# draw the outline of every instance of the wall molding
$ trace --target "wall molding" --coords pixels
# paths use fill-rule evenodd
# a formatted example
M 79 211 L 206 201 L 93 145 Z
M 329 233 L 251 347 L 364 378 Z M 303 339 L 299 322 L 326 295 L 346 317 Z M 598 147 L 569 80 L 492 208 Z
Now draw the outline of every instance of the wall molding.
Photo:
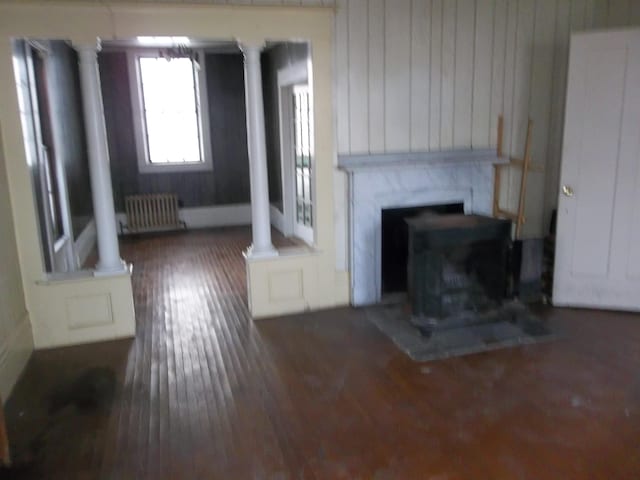
M 34 347 L 31 325 L 27 312 L 25 312 L 21 320 L 13 329 L 0 345 L 0 394 L 5 403 L 12 390 L 24 369 L 30 357 Z
M 447 167 L 463 165 L 497 164 L 509 162 L 506 158 L 499 158 L 495 149 L 454 149 L 443 151 L 431 152 L 427 151 L 419 152 L 410 152 L 379 154 L 358 154 L 338 155 L 338 167 L 346 171 L 353 171 L 357 169 L 386 167 L 393 168 L 409 166 L 442 166 Z
M 284 215 L 275 205 L 270 205 L 270 219 L 272 227 L 276 229 L 284 235 L 285 221 Z
M 97 232 L 94 218 L 91 219 L 80 234 L 78 236 L 75 241 L 75 249 L 78 260 L 78 264 L 79 268 L 82 268 L 95 246 L 97 241 Z
M 250 203 L 242 204 L 216 205 L 212 206 L 185 208 L 180 209 L 180 217 L 187 225 L 187 229 L 195 229 L 221 227 L 251 225 L 251 207 Z M 116 212 L 116 221 L 126 225 L 126 214 L 123 212 Z M 116 226 L 120 231 L 120 223 Z

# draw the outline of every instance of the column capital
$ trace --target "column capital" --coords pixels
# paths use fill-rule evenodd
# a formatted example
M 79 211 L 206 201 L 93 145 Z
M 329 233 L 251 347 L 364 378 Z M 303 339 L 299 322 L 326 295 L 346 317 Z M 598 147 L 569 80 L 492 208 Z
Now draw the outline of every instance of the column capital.
M 240 49 L 244 54 L 257 53 L 261 53 L 265 49 L 266 45 L 266 41 L 262 40 L 248 40 L 246 41 L 238 40 L 238 45 Z
M 72 46 L 78 53 L 86 55 L 91 54 L 97 54 L 101 49 L 101 40 L 97 38 L 94 42 L 88 41 L 76 41 L 72 42 Z

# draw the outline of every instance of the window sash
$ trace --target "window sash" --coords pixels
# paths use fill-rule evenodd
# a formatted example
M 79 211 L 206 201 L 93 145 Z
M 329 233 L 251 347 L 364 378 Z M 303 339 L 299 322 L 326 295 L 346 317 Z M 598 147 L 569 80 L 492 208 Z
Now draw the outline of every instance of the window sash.
M 168 61 L 156 55 L 150 56 L 139 55 L 137 59 L 138 81 L 146 162 L 151 165 L 180 165 L 204 163 L 199 103 L 198 79 L 193 61 L 187 57 L 179 57 Z M 189 72 L 185 72 L 184 65 L 188 62 Z M 182 71 L 176 71 L 176 67 L 182 67 Z M 164 99 L 165 92 L 171 92 Z

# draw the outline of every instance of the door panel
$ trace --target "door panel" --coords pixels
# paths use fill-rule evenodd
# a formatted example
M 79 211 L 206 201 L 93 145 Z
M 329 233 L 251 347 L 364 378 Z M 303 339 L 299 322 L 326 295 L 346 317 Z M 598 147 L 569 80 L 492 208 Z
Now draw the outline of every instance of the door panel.
M 576 242 L 571 268 L 575 274 L 599 276 L 606 276 L 608 272 L 608 257 L 611 241 L 611 214 L 614 204 L 616 173 L 619 149 L 619 136 L 623 96 L 624 74 L 627 55 L 625 50 L 600 49 L 589 53 L 585 66 L 585 94 L 589 97 L 589 92 L 604 91 L 609 94 L 595 96 L 590 100 L 585 99 L 586 106 L 582 118 L 582 130 L 583 138 L 578 165 L 577 179 L 572 187 L 580 194 L 580 201 L 576 203 L 575 238 L 591 238 L 593 242 Z M 602 169 L 603 163 L 610 163 L 608 168 Z M 597 189 L 593 183 L 593 179 L 598 179 Z
M 629 254 L 629 260 L 626 271 L 628 279 L 633 280 L 640 281 L 640 148 L 636 148 L 635 157 L 635 161 L 634 190 L 635 196 L 632 203 L 631 226 L 630 240 L 628 244 Z M 639 131 L 636 138 L 640 140 L 640 131 Z
M 558 305 L 588 306 L 605 308 L 640 309 L 640 249 L 640 220 L 637 206 L 640 199 L 640 184 L 638 180 L 640 107 L 640 32 L 627 31 L 577 35 L 573 37 L 570 61 L 561 180 L 561 186 L 571 187 L 559 197 L 554 303 Z

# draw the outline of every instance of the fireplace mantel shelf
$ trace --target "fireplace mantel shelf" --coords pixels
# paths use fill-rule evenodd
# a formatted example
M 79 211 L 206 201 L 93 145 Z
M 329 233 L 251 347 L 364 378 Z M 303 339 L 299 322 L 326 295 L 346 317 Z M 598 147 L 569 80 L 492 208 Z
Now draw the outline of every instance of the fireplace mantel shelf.
M 338 156 L 338 167 L 348 172 L 352 172 L 363 169 L 432 166 L 442 167 L 470 165 L 495 164 L 507 163 L 509 159 L 498 157 L 495 149 L 461 149 L 459 150 L 452 150 L 429 152 L 390 153 L 384 154 L 350 154 Z

